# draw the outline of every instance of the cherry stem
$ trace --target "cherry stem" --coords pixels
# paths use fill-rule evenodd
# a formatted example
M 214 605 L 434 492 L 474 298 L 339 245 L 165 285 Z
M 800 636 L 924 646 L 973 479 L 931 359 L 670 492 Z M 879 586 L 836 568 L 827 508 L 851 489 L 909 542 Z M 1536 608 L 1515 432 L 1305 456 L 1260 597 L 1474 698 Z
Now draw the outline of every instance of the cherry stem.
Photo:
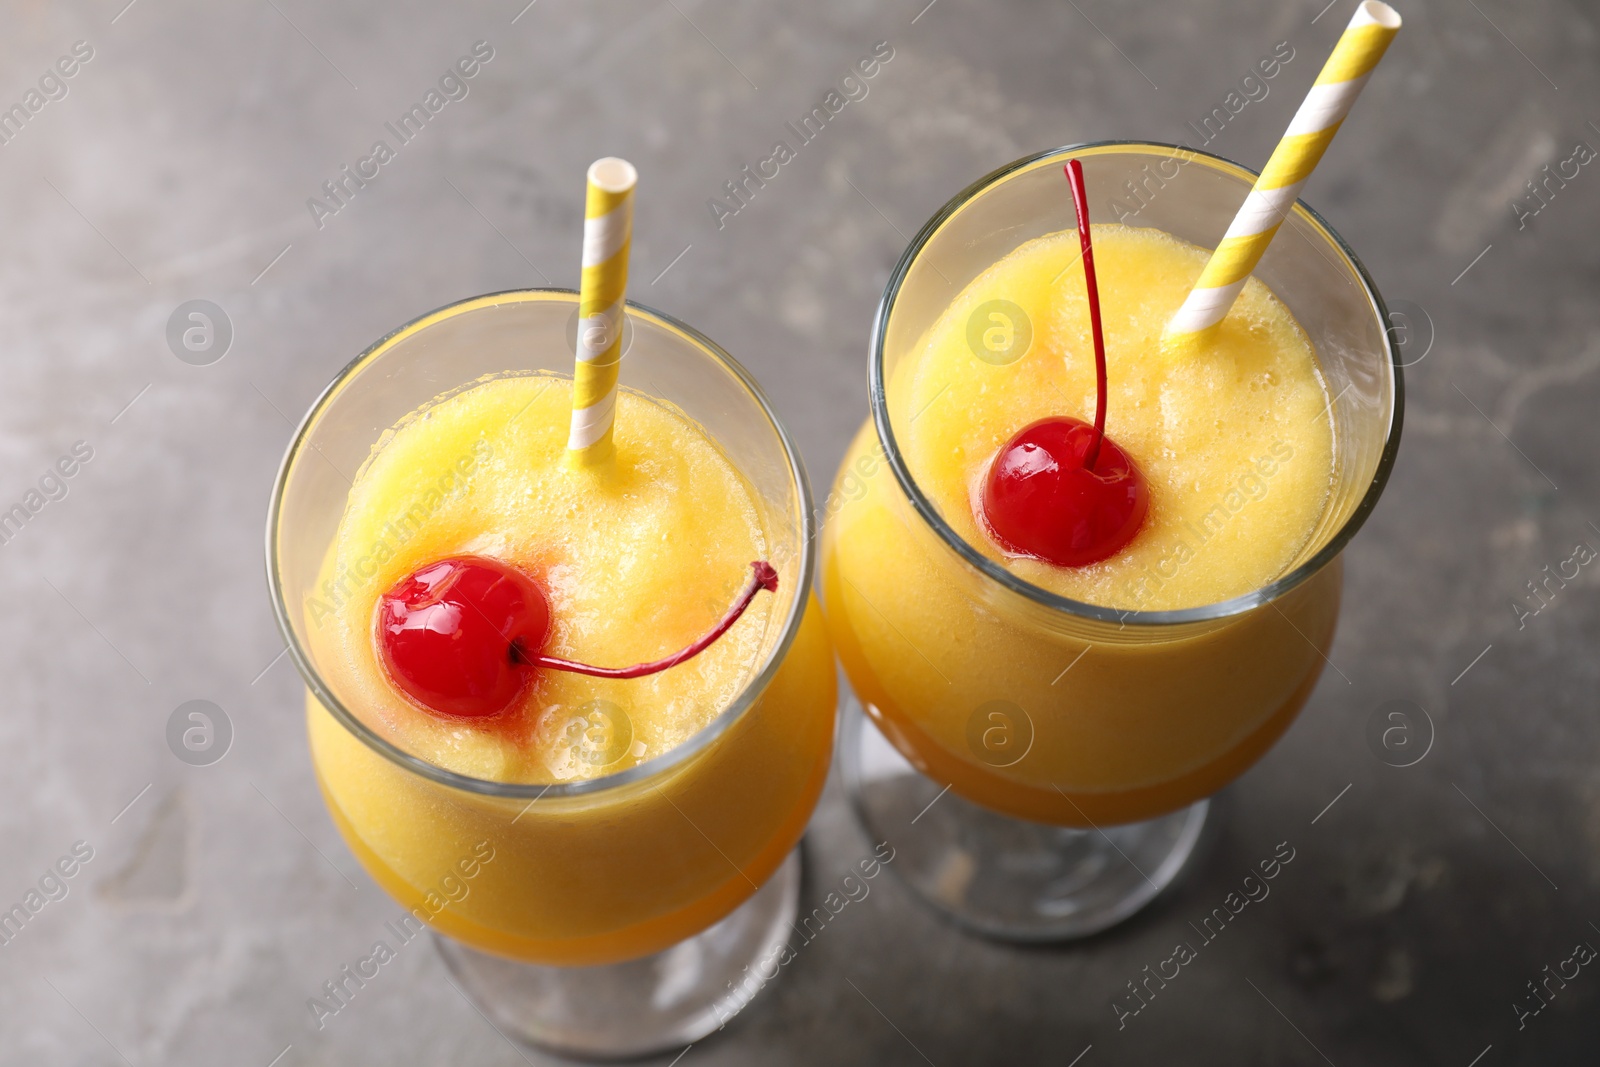
M 663 659 L 621 668 L 600 667 L 541 654 L 530 656 L 518 646 L 513 645 L 522 661 L 536 666 L 601 678 L 632 679 L 666 670 L 698 655 L 724 634 L 744 613 L 760 589 L 776 592 L 779 578 L 777 571 L 766 561 L 751 562 L 752 575 L 739 597 L 715 628 L 687 647 Z
M 1093 471 L 1104 436 L 1108 381 L 1102 323 L 1090 228 L 1089 207 L 1081 163 L 1076 159 L 1071 159 L 1064 168 L 1072 190 L 1083 263 L 1096 364 L 1097 396 L 1093 439 L 1084 459 L 1084 468 Z

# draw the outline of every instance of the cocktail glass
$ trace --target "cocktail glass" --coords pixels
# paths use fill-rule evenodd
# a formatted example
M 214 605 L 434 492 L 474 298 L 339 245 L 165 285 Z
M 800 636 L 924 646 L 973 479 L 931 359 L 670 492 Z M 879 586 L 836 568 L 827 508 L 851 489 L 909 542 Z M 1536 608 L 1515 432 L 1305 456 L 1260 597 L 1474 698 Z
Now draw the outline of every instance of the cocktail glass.
M 917 483 L 896 441 L 919 411 L 905 410 L 891 384 L 898 367 L 965 285 L 1024 242 L 1074 225 L 1063 163 L 1076 156 L 1085 168 L 1093 220 L 1159 228 L 1202 247 L 1214 247 L 1250 189 L 1256 173 L 1219 157 L 1172 145 L 1115 141 L 1050 150 L 1008 164 L 959 193 L 922 227 L 892 273 L 874 324 L 870 368 L 871 417 L 849 449 L 835 481 L 824 533 L 823 597 L 831 636 L 858 700 L 848 702 L 841 755 L 848 792 L 869 835 L 896 848 L 895 868 L 925 900 L 975 931 L 1007 940 L 1046 941 L 1088 936 L 1133 914 L 1176 878 L 1200 841 L 1211 797 L 1264 755 L 1304 706 L 1327 660 L 1339 609 L 1342 550 L 1375 506 L 1399 448 L 1402 372 L 1382 299 L 1354 253 L 1317 213 L 1297 202 L 1256 272 L 1296 317 L 1313 342 L 1328 391 L 1335 451 L 1327 502 L 1304 549 L 1279 579 L 1231 600 L 1180 610 L 1122 610 L 1073 601 L 1026 582 L 961 540 Z M 998 322 L 997 349 L 973 329 L 974 359 L 1002 360 L 1026 324 Z M 977 403 L 981 399 L 954 395 L 933 403 Z
M 800 454 L 755 382 L 727 353 L 698 332 L 646 306 L 628 305 L 622 381 L 678 408 L 714 438 L 753 488 L 780 583 L 759 662 L 751 662 L 743 691 L 699 733 L 666 753 L 617 774 L 550 785 L 481 780 L 448 771 L 404 749 L 331 682 L 310 603 L 355 476 L 384 433 L 408 414 L 484 375 L 570 373 L 578 298 L 568 290 L 527 290 L 477 297 L 431 312 L 377 342 L 342 371 L 311 408 L 290 444 L 275 486 L 267 526 L 267 568 L 276 617 L 309 691 L 306 712 L 313 763 L 331 818 L 364 868 L 405 909 L 391 925 L 398 938 L 431 926 L 443 958 L 462 989 L 500 1030 L 563 1053 L 600 1057 L 641 1055 L 698 1040 L 739 1011 L 777 971 L 797 908 L 800 868 L 797 845 L 826 777 L 835 735 L 835 669 L 812 588 L 814 520 Z M 571 755 L 605 764 L 617 725 L 615 708 L 586 709 Z

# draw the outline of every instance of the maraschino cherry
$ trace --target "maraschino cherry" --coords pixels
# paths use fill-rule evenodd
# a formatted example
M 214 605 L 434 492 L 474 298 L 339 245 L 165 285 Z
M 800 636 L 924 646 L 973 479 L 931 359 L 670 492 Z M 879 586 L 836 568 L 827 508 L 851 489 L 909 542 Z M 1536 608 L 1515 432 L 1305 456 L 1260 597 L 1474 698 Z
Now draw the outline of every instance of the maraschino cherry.
M 616 679 L 636 678 L 674 667 L 703 651 L 737 621 L 760 590 L 777 591 L 778 573 L 767 561 L 752 562 L 752 576 L 738 599 L 715 628 L 692 644 L 662 660 L 618 668 L 599 667 L 544 655 L 543 650 L 549 638 L 551 614 L 545 591 L 533 577 L 503 562 L 480 556 L 456 556 L 425 565 L 403 579 L 380 598 L 375 621 L 381 661 L 395 684 L 425 708 L 442 716 L 472 719 L 490 718 L 508 709 L 541 667 Z
M 1097 400 L 1094 426 L 1066 415 L 1036 420 L 1016 433 L 996 455 L 982 489 L 982 512 L 991 533 L 1005 548 L 1064 567 L 1083 567 L 1114 556 L 1135 537 L 1148 512 L 1149 494 L 1146 480 L 1132 459 L 1104 433 L 1107 392 L 1107 368 L 1088 213 L 1088 202 L 1079 161 L 1071 159 L 1065 168 L 1074 197 L 1096 362 Z

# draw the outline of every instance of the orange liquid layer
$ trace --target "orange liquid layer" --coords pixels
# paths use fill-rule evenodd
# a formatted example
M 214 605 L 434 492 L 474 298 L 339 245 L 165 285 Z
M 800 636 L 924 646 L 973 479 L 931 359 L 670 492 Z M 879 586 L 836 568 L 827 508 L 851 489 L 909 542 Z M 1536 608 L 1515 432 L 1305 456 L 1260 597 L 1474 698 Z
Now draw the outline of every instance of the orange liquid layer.
M 836 486 L 844 503 L 824 532 L 823 590 L 832 640 L 854 689 L 892 743 L 921 770 L 976 803 L 1023 819 L 1082 828 L 1137 821 L 1173 811 L 1212 794 L 1255 762 L 1294 720 L 1320 674 L 1337 619 L 1342 570 L 1337 561 L 1285 597 L 1240 616 L 1157 638 L 1089 622 L 1065 629 L 1034 606 L 992 587 L 923 526 L 882 462 L 850 487 Z M 844 472 L 868 468 L 876 437 L 869 423 L 846 455 Z M 1004 720 L 988 718 L 998 701 Z
M 539 964 L 573 966 L 613 963 L 658 952 L 716 923 L 754 893 L 798 842 L 824 784 L 832 750 L 836 693 L 833 662 L 814 599 L 788 655 L 761 700 L 717 740 L 659 779 L 589 799 L 502 800 L 463 793 L 423 780 L 371 751 L 309 696 L 307 717 L 313 759 L 330 814 L 352 851 L 375 880 L 408 910 L 445 934 L 486 952 Z M 465 879 L 455 866 L 487 841 L 495 856 Z M 457 888 L 458 900 L 448 900 L 442 884 Z

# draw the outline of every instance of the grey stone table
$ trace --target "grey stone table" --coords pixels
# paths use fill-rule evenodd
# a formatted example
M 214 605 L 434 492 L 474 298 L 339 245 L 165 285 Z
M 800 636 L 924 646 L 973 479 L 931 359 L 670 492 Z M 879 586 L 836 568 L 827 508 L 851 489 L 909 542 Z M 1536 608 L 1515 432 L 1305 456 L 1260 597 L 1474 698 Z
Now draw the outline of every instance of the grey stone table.
M 0 950 L 0 1065 L 542 1063 L 508 1045 L 452 988 L 434 951 L 417 941 L 320 1032 L 304 1003 L 329 975 L 364 952 L 394 909 L 343 848 L 319 803 L 302 737 L 300 685 L 270 618 L 260 555 L 267 490 L 295 420 L 334 372 L 373 339 L 423 310 L 482 290 L 576 282 L 582 168 L 611 152 L 641 166 L 633 295 L 699 324 L 765 382 L 823 485 L 865 410 L 865 338 L 883 283 L 908 234 L 960 186 L 1027 150 L 1119 136 L 1187 142 L 1279 41 L 1295 52 L 1266 93 L 1212 126 L 1211 150 L 1259 165 L 1352 9 L 1352 0 L 818 2 L 500 0 L 453 5 L 287 0 L 9 0 L 1 50 L 0 141 L 0 508 L 28 511 L 1 544 L 0 905 L 43 904 Z M 1405 445 L 1385 500 L 1349 553 L 1344 621 L 1323 682 L 1286 739 L 1234 787 L 1221 841 L 1177 891 L 1127 925 L 1074 948 L 1021 951 L 964 936 L 881 878 L 725 1032 L 689 1049 L 682 1063 L 1437 1064 L 1592 1064 L 1600 1052 L 1600 968 L 1528 992 L 1600 931 L 1599 569 L 1529 592 L 1582 545 L 1599 547 L 1600 167 L 1567 162 L 1600 144 L 1600 46 L 1594 6 L 1557 0 L 1403 0 L 1407 25 L 1305 194 L 1362 254 L 1409 329 Z M 1272 888 L 1121 1030 L 1111 1003 L 1284 840 L 1296 855 Z M 735 215 L 723 185 L 760 161 L 880 41 L 893 56 Z M 479 40 L 493 55 L 363 186 L 334 201 L 322 185 L 342 177 Z M 808 906 L 868 849 L 832 783 L 809 833 Z M 169 717 L 188 700 L 213 701 L 232 723 L 231 749 L 207 767 L 179 762 L 166 742 Z M 1369 719 L 1389 700 L 1426 709 L 1433 745 L 1414 767 L 1386 766 L 1366 741 Z M 174 310 L 198 298 L 223 308 L 232 337 L 194 335 L 182 361 L 167 340 Z

